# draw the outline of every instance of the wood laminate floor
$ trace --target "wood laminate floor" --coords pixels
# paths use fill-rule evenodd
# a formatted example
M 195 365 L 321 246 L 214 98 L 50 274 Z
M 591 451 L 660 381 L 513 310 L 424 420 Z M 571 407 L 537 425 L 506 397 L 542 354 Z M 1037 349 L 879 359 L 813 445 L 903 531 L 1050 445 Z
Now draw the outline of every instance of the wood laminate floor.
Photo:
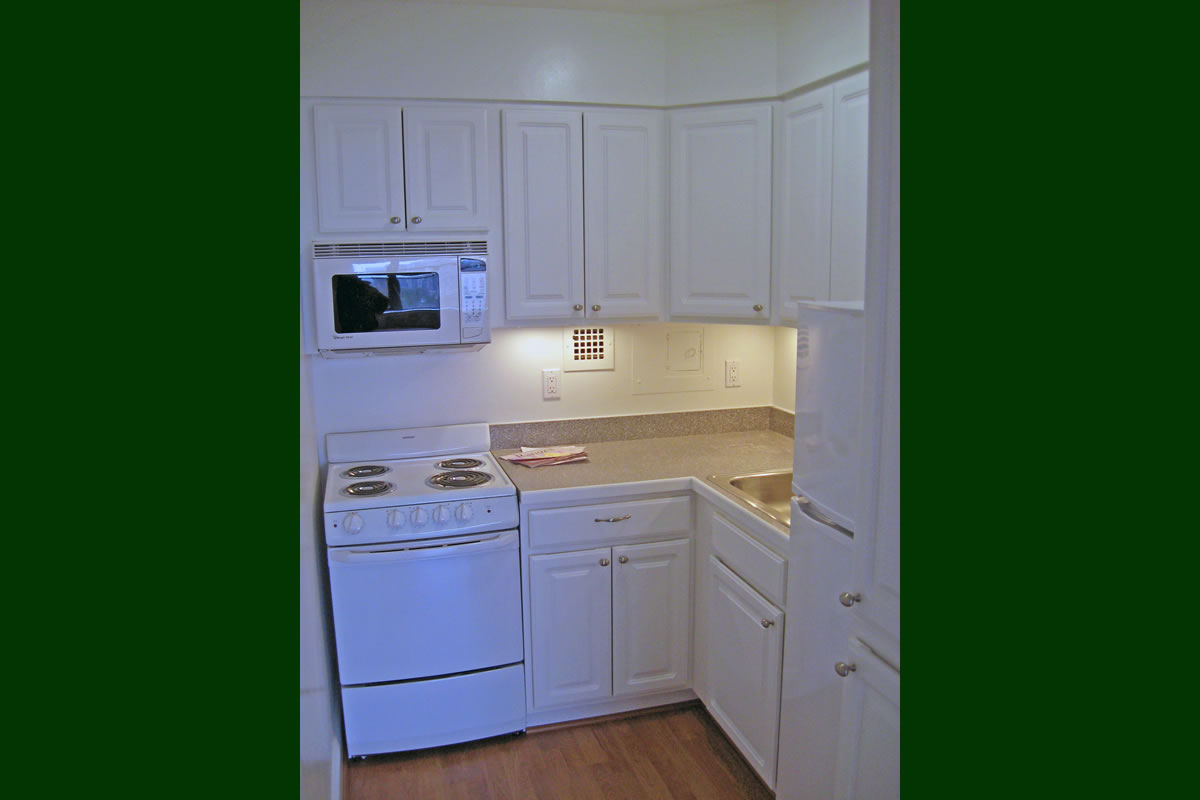
M 602 721 L 413 752 L 375 756 L 347 765 L 347 800 L 646 800 L 671 798 L 768 800 L 774 797 L 699 704 Z

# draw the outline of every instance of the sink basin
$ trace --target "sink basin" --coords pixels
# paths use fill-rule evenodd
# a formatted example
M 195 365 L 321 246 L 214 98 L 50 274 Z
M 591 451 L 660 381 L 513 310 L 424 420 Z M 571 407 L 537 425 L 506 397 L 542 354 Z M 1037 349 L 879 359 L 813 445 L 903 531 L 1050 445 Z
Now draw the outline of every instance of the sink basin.
M 790 509 L 792 472 L 791 468 L 761 472 L 729 475 L 713 475 L 707 479 L 722 490 L 763 513 L 786 528 L 790 528 Z

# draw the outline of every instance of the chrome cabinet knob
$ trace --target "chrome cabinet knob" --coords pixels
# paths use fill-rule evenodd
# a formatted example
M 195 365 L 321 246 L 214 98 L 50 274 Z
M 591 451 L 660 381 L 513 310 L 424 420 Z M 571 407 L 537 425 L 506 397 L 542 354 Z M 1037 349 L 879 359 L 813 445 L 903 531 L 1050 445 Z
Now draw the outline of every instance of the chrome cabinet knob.
M 837 662 L 834 667 L 836 673 L 842 677 L 847 677 L 850 672 L 856 671 L 856 665 L 853 663 Z
M 769 620 L 764 618 L 761 622 L 762 627 L 767 628 L 771 627 L 775 624 L 773 620 Z
M 629 560 L 628 556 L 623 555 L 619 556 L 618 561 L 623 564 L 628 562 Z
M 601 310 L 601 306 L 597 304 L 593 304 L 591 308 L 593 311 L 597 311 Z
M 609 559 L 605 558 L 602 558 L 599 562 L 600 566 L 608 566 L 610 563 Z
M 762 304 L 756 304 L 753 306 L 753 310 L 757 312 L 761 312 L 764 308 Z
M 418 224 L 422 222 L 422 218 L 419 216 L 415 216 L 411 218 L 411 222 L 415 224 Z
M 395 216 L 390 218 L 390 222 L 393 224 L 399 224 L 402 222 L 402 218 L 398 217 L 399 216 Z
M 576 311 L 580 311 L 584 308 L 582 304 L 575 304 L 572 309 Z
M 856 602 L 862 602 L 862 597 L 861 593 L 854 593 L 844 592 L 839 595 L 839 600 L 843 606 L 850 607 Z

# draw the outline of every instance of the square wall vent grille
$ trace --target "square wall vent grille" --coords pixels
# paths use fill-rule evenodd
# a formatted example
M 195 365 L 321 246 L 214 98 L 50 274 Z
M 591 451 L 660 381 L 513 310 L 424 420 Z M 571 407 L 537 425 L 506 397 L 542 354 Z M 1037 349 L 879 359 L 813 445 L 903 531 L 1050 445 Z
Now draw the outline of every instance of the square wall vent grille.
M 610 370 L 614 369 L 612 328 L 608 326 L 573 326 L 563 330 L 563 371 Z

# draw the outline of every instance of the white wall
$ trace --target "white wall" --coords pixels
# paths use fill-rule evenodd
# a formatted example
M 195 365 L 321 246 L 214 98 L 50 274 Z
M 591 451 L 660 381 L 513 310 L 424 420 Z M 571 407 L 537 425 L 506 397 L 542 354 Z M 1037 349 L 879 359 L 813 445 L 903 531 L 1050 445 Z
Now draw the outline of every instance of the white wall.
M 777 50 L 776 3 L 759 2 L 730 7 L 668 15 L 666 25 L 666 105 L 676 105 L 769 97 L 776 96 Z
M 319 488 L 319 473 L 316 434 L 312 397 L 311 357 L 300 351 L 300 498 L 299 531 L 300 591 L 299 596 L 300 660 L 300 766 L 301 800 L 336 800 L 340 795 L 340 780 L 342 759 L 338 696 L 334 689 L 331 671 L 331 644 L 325 616 L 324 577 L 319 565 L 324 553 L 322 530 L 317 523 Z
M 791 327 L 774 327 L 774 366 L 773 405 L 790 412 L 795 412 L 796 362 L 797 330 Z
M 562 366 L 562 327 L 493 330 L 493 341 L 478 351 L 336 360 L 313 359 L 315 411 L 322 455 L 325 433 L 485 421 L 492 424 L 572 418 L 761 406 L 772 404 L 775 381 L 775 329 L 760 326 L 704 325 L 704 358 L 712 367 L 714 390 L 635 395 L 631 368 L 632 344 L 640 335 L 638 329 L 663 329 L 665 325 L 614 326 L 615 370 L 562 373 L 561 400 L 541 399 L 541 369 Z M 729 358 L 742 360 L 742 387 L 724 388 L 723 363 Z
M 869 59 L 869 0 L 778 0 L 778 55 L 777 94 L 783 94 L 841 71 L 865 64 Z
M 663 105 L 666 68 L 665 18 L 660 15 L 611 13 L 532 8 L 401 3 L 390 0 L 301 0 L 300 95 L 307 96 L 441 98 Z

